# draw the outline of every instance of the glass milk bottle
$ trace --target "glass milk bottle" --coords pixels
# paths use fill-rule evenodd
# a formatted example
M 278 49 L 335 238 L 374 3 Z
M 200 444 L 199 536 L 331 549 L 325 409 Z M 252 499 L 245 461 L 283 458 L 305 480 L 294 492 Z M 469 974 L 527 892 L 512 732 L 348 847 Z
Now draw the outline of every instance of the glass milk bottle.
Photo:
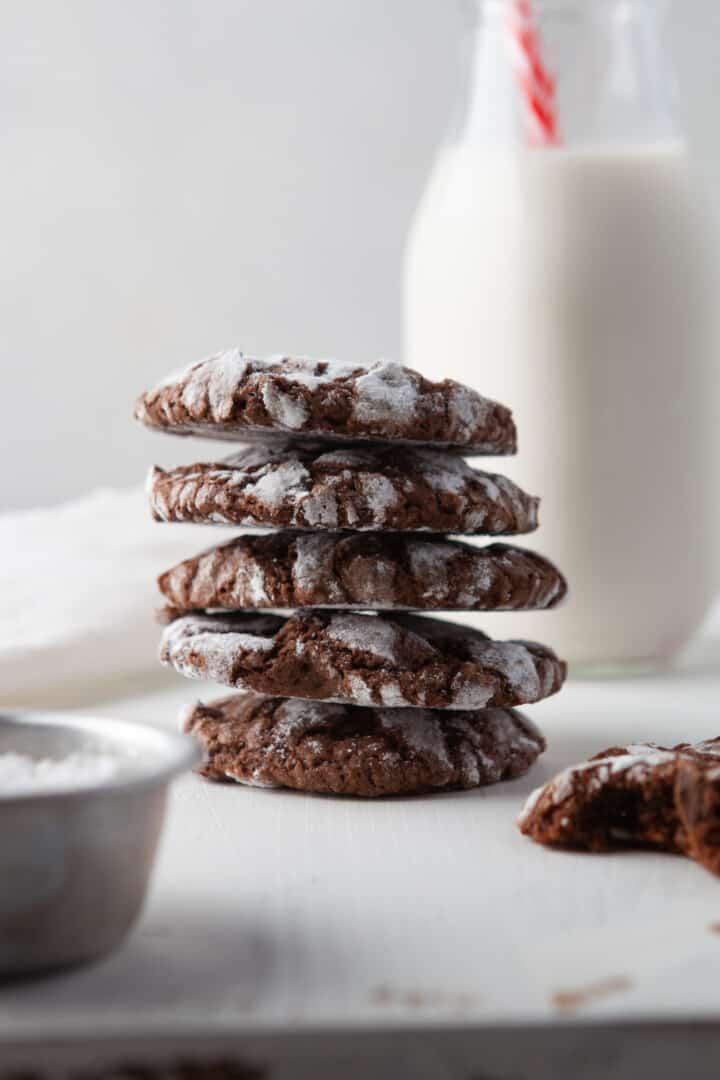
M 659 666 L 674 656 L 699 626 L 718 583 L 714 429 L 717 425 L 713 230 L 696 188 L 687 149 L 668 108 L 668 71 L 660 48 L 658 7 L 649 0 L 571 0 L 529 3 L 522 0 L 487 0 L 479 5 L 471 83 L 460 124 L 442 151 L 413 223 L 407 251 L 405 290 L 406 363 L 428 375 L 454 377 L 513 407 L 519 430 L 518 458 L 478 462 L 479 466 L 507 473 L 541 499 L 541 529 L 523 542 L 548 555 L 568 574 L 572 596 L 565 607 L 555 612 L 484 616 L 476 621 L 494 636 L 530 636 L 549 643 L 578 667 L 596 670 Z

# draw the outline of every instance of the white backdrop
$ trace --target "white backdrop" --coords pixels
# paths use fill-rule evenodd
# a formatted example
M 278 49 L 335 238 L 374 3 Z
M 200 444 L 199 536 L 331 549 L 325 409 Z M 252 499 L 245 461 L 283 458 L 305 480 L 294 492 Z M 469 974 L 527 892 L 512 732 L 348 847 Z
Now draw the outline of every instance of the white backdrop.
M 199 449 L 136 430 L 129 417 L 134 394 L 166 371 L 232 343 L 260 353 L 286 350 L 359 359 L 400 353 L 400 266 L 404 235 L 457 87 L 463 0 L 0 0 L 0 355 L 3 379 L 2 445 L 6 462 L 0 489 L 4 507 L 53 502 L 93 486 L 139 482 L 149 461 L 175 462 Z M 676 0 L 668 34 L 678 68 L 683 110 L 708 183 L 720 188 L 720 124 L 716 115 L 720 60 L 720 4 L 715 0 Z

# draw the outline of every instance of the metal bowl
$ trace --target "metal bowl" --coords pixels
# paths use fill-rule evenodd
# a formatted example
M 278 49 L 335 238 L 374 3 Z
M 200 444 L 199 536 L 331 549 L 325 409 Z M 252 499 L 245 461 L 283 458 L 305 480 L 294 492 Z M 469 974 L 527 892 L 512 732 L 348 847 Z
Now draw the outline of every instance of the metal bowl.
M 143 902 L 164 817 L 169 781 L 199 761 L 199 750 L 190 738 L 133 723 L 55 713 L 0 710 L 0 754 L 12 752 L 38 758 L 61 758 L 78 751 L 114 756 L 119 769 L 110 779 L 67 790 L 0 795 L 0 977 L 12 977 L 84 963 L 108 953 L 120 943 L 134 923 Z

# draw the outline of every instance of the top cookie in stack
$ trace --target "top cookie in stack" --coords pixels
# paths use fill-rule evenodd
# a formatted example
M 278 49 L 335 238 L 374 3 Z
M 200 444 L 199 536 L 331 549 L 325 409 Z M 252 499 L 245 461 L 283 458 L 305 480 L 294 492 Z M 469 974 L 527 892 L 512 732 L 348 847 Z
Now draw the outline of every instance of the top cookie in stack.
M 437 384 L 395 363 L 381 360 L 366 367 L 334 361 L 276 356 L 265 360 L 246 356 L 237 348 L 211 356 L 169 377 L 138 400 L 134 416 L 150 427 L 178 435 L 191 435 L 244 442 L 307 438 L 335 442 L 359 441 L 412 443 L 470 454 L 513 454 L 516 450 L 516 433 L 510 410 L 449 379 Z
M 148 493 L 156 520 L 230 524 L 284 530 L 263 536 L 244 535 L 173 567 L 158 580 L 167 604 L 161 659 L 189 677 L 210 678 L 246 692 L 191 711 L 186 724 L 207 746 L 207 776 L 342 794 L 378 795 L 468 787 L 520 774 L 530 766 L 545 745 L 541 735 L 514 707 L 542 699 L 560 688 L 566 667 L 547 647 L 522 641 L 496 643 L 477 630 L 408 613 L 412 611 L 525 609 L 556 606 L 567 591 L 563 577 L 547 559 L 501 542 L 480 549 L 442 534 L 505 537 L 536 529 L 538 501 L 504 477 L 474 469 L 460 455 L 515 453 L 516 433 L 510 410 L 449 379 L 437 384 L 399 365 L 381 361 L 368 366 L 282 357 L 259 360 L 233 350 L 208 358 L 167 379 L 139 399 L 135 416 L 147 425 L 170 433 L 254 442 L 223 461 L 151 471 Z M 288 616 L 257 613 L 266 608 L 299 608 Z

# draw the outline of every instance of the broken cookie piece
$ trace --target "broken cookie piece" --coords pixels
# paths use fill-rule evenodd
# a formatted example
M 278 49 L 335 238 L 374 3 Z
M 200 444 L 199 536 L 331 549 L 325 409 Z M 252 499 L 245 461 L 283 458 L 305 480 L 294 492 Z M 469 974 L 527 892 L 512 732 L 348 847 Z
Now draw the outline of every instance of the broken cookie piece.
M 539 843 L 554 847 L 601 852 L 627 847 L 648 847 L 691 856 L 716 873 L 720 872 L 720 738 L 693 745 L 684 743 L 672 748 L 643 744 L 609 748 L 588 761 L 565 770 L 530 796 L 517 822 L 521 831 Z
M 720 758 L 709 768 L 707 762 L 693 760 L 689 757 L 679 760 L 675 788 L 675 802 L 683 830 L 687 853 L 713 873 L 720 876 Z

